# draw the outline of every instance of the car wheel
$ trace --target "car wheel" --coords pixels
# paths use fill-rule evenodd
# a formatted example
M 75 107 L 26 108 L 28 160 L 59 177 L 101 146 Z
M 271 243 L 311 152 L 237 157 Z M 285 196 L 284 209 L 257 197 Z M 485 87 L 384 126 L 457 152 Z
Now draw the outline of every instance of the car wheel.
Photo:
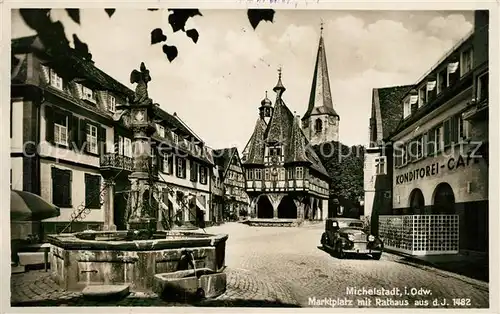
M 321 238 L 321 244 L 324 249 L 327 244 L 327 241 L 326 234 L 323 234 Z
M 382 253 L 376 253 L 372 254 L 373 259 L 376 260 L 380 260 Z
M 337 258 L 342 259 L 344 259 L 346 256 L 345 252 L 343 250 L 342 245 L 341 243 L 337 243 L 335 250 L 335 254 Z

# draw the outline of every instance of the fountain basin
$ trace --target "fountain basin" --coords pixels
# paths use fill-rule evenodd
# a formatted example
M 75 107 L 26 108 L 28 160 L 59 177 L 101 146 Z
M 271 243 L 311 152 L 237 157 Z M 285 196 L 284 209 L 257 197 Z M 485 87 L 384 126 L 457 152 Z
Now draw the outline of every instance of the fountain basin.
M 193 257 L 195 269 L 209 268 L 215 273 L 223 272 L 225 260 L 225 246 L 228 236 L 224 234 L 216 235 L 200 233 L 163 231 L 155 232 L 149 240 L 127 240 L 131 232 L 123 231 L 113 232 L 84 232 L 69 234 L 50 235 L 47 240 L 52 244 L 51 253 L 51 269 L 53 280 L 66 290 L 81 291 L 87 286 L 96 284 L 109 285 L 129 284 L 131 292 L 153 292 L 155 274 L 171 273 L 189 268 L 183 261 L 187 252 Z
M 218 273 L 208 268 L 203 268 L 194 270 L 194 269 L 178 271 L 171 273 L 156 274 L 154 277 L 154 286 L 153 291 L 162 298 L 168 300 L 184 300 L 208 298 L 214 298 L 223 294 L 226 290 L 227 277 L 225 273 Z

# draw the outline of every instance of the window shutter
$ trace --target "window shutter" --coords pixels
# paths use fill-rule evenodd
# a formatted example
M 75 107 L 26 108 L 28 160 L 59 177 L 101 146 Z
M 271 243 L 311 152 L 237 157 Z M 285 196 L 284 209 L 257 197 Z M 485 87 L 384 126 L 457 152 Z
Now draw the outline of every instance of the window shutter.
M 59 181 L 57 175 L 57 168 L 53 167 L 51 168 L 52 188 L 52 201 L 54 205 L 59 206 L 61 205 L 60 198 L 59 199 L 60 192 L 60 188 L 59 190 L 58 183 Z
M 80 138 L 79 133 L 79 118 L 75 116 L 72 116 L 71 127 L 71 142 L 70 147 L 71 147 L 76 150 L 77 149 L 79 149 L 79 142 Z
M 87 122 L 85 119 L 80 119 L 79 128 L 80 129 L 79 132 L 79 142 L 80 148 L 84 147 L 85 144 L 85 151 L 88 151 L 88 147 L 86 145 L 87 139 L 86 141 L 87 136 L 87 132 L 86 128 Z
M 43 83 L 48 84 L 50 83 L 50 71 L 49 67 L 46 66 L 41 64 L 41 74 Z
M 451 139 L 452 143 L 458 143 L 458 137 L 459 133 L 458 128 L 459 123 L 460 115 L 457 115 L 453 117 L 451 121 L 452 122 L 451 127 Z
M 187 163 L 186 159 L 182 159 L 182 171 L 183 169 L 182 177 L 185 178 L 186 178 L 186 167 L 187 169 L 186 165 Z
M 176 175 L 177 177 L 181 177 L 181 174 L 179 170 L 179 166 L 181 162 L 181 161 L 179 157 L 176 157 Z
M 168 164 L 169 170 L 168 168 L 168 173 L 171 174 L 173 173 L 173 166 L 174 158 L 172 153 L 171 152 L 168 158 L 169 162 L 168 160 Z
M 446 146 L 450 145 L 451 126 L 450 123 L 451 119 L 447 119 L 449 120 L 444 121 L 443 129 L 444 137 L 444 145 L 446 148 Z
M 67 177 L 66 182 L 67 200 L 67 205 L 70 206 L 71 206 L 72 202 L 72 171 L 70 170 L 66 170 Z
M 46 133 L 46 141 L 51 143 L 54 144 L 54 113 L 53 108 L 49 106 L 45 106 L 45 113 Z
M 100 127 L 99 130 L 100 130 L 98 140 L 98 153 L 103 155 L 104 154 L 107 152 L 106 145 L 106 128 L 104 127 Z
M 429 131 L 427 137 L 427 156 L 433 155 L 435 151 L 435 138 L 436 140 L 435 133 L 435 129 L 433 129 Z
M 158 165 L 158 168 L 160 172 L 165 172 L 164 163 L 165 158 L 165 154 L 161 151 L 160 150 L 158 154 L 160 158 Z
M 91 177 L 89 174 L 85 173 L 84 177 L 85 189 L 85 205 L 88 209 L 90 207 L 91 197 Z

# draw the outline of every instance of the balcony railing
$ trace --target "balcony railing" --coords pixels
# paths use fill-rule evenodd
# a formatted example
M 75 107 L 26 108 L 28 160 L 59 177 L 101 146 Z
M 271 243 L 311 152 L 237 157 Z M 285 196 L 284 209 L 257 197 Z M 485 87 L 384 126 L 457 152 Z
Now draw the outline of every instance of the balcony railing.
M 133 169 L 133 159 L 130 157 L 114 153 L 108 153 L 101 156 L 100 165 L 101 168 L 111 168 L 122 169 L 128 171 L 132 171 Z
M 459 252 L 459 215 L 384 215 L 379 217 L 379 235 L 384 243 L 384 247 L 396 251 L 413 255 L 454 254 Z

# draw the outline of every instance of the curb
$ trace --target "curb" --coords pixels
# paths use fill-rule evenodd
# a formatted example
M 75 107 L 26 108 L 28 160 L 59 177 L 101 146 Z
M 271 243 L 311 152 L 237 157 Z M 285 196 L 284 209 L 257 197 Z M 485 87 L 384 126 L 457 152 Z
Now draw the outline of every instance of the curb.
M 408 261 L 396 261 L 399 263 L 406 264 L 410 266 L 416 267 L 423 266 L 429 268 L 438 273 L 460 280 L 469 284 L 474 285 L 483 290 L 489 291 L 489 282 L 469 277 L 465 275 L 445 269 L 439 265 L 428 261 L 423 260 L 411 255 L 396 251 L 390 249 L 384 248 L 384 253 L 400 256 L 408 259 Z

